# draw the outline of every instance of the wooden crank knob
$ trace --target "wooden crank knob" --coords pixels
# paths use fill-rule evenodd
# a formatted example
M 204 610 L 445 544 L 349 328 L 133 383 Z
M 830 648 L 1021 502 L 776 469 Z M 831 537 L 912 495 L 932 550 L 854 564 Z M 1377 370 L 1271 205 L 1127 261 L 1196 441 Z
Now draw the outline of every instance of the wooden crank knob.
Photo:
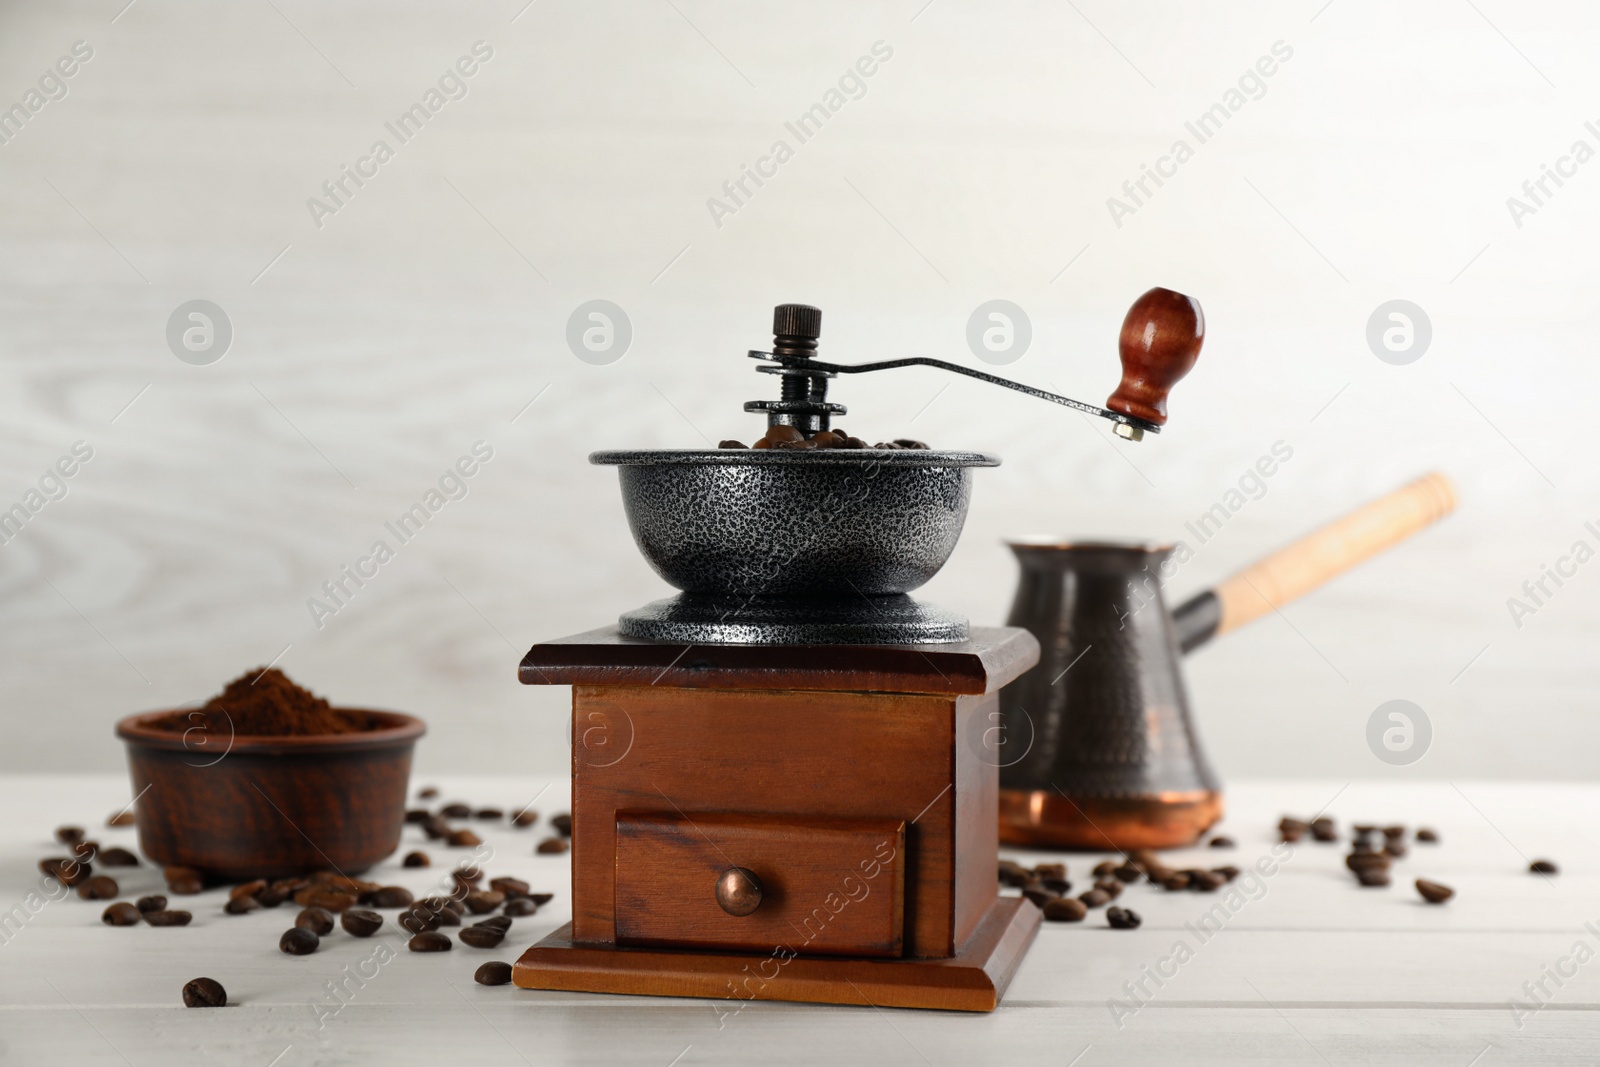
M 716 897 L 718 903 L 724 911 L 733 916 L 747 916 L 757 910 L 763 899 L 763 889 L 760 881 L 754 873 L 744 868 L 734 867 L 723 872 L 716 883 Z
M 1204 337 L 1204 317 L 1197 299 L 1158 286 L 1146 292 L 1134 302 L 1123 322 L 1118 343 L 1123 372 L 1119 386 L 1105 404 L 1108 409 L 1160 426 L 1167 422 L 1166 395 L 1196 364 Z

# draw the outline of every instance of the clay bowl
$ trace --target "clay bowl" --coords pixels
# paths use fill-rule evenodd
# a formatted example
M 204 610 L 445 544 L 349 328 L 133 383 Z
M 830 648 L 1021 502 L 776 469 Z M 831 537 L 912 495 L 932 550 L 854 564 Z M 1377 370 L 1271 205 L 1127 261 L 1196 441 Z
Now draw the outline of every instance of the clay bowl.
M 115 729 L 127 746 L 141 850 L 156 864 L 197 868 L 212 879 L 229 881 L 290 876 L 327 868 L 354 876 L 395 851 L 400 841 L 413 747 L 426 730 L 421 719 L 398 713 L 362 710 L 374 728 L 338 735 L 214 737 L 154 728 L 149 723 L 173 712 L 153 712 L 124 717 Z

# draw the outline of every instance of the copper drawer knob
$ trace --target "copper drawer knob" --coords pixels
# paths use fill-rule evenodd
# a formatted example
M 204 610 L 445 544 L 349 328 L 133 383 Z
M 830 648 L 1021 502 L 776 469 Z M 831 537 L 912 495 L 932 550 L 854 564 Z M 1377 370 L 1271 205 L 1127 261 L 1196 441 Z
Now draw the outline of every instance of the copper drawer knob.
M 756 911 L 762 902 L 763 892 L 761 882 L 754 873 L 744 868 L 734 867 L 722 873 L 716 884 L 716 898 L 722 909 L 730 915 L 746 916 Z

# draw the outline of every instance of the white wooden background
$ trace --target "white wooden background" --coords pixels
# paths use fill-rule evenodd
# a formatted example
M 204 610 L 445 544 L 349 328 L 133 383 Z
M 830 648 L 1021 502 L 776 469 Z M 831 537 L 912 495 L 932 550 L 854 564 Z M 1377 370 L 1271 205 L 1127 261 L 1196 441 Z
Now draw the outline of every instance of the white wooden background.
M 374 945 L 335 931 L 311 957 L 284 957 L 275 942 L 294 914 L 288 909 L 225 917 L 222 889 L 175 901 L 196 916 L 188 928 L 107 928 L 99 922 L 102 905 L 72 898 L 49 904 L 0 946 L 0 1063 L 242 1065 L 633 1064 L 656 1067 L 714 1064 L 1057 1065 L 1395 1064 L 1405 1067 L 1494 1067 L 1514 1063 L 1593 1063 L 1600 1051 L 1600 839 L 1592 815 L 1600 799 L 1594 786 L 1521 783 L 1355 783 L 1304 781 L 1236 786 L 1226 826 L 1238 848 L 1171 853 L 1169 863 L 1250 866 L 1271 849 L 1278 816 L 1327 810 L 1341 821 L 1434 825 L 1443 841 L 1396 862 L 1394 887 L 1362 890 L 1342 864 L 1343 846 L 1301 843 L 1209 942 L 1187 928 L 1223 898 L 1133 886 L 1119 900 L 1143 915 L 1137 931 L 1110 931 L 1100 910 L 1082 924 L 1044 924 L 1000 1008 L 991 1015 L 756 1003 L 725 1019 L 731 1005 L 703 1001 L 479 988 L 470 976 L 485 959 L 509 959 L 571 917 L 567 858 L 531 855 L 542 831 L 482 830 L 495 855 L 484 867 L 559 894 L 537 917 L 516 920 L 507 941 L 494 951 L 455 946 L 447 955 L 400 954 L 320 1028 L 309 1001 L 323 1002 L 323 985 L 370 955 Z M 131 844 L 133 831 L 101 831 L 98 821 L 129 798 L 125 784 L 111 776 L 11 777 L 0 782 L 0 902 L 7 910 L 37 884 L 36 859 L 61 852 L 48 835 L 63 820 L 81 821 L 104 844 Z M 1119 1028 L 1108 1004 L 1181 941 L 1194 955 Z M 444 779 L 446 797 L 519 807 L 548 783 L 517 777 Z M 181 1007 L 181 985 L 202 974 L 223 982 L 233 1006 L 204 1012 Z M 444 869 L 402 870 L 391 860 L 371 876 L 421 892 L 435 887 Z M 1419 875 L 1453 885 L 1458 896 L 1443 907 L 1425 905 L 1410 884 Z M 160 889 L 159 872 L 113 870 L 129 896 Z M 547 816 L 562 807 L 566 782 L 555 781 L 536 804 Z M 1563 872 L 1548 880 L 1526 873 L 1530 857 L 1552 857 Z M 408 827 L 403 848 L 424 847 L 442 864 L 452 857 Z M 1100 855 L 1064 857 L 1080 884 Z M 1590 955 L 1585 964 L 1561 963 L 1581 940 Z M 1513 998 L 1537 1010 L 1518 1020 L 1508 1004 Z M 1522 985 L 1542 981 L 1548 994 L 1533 1001 Z M 1557 988 L 1544 972 L 1558 967 L 1568 974 Z M 1045 855 L 1009 853 L 1030 864 Z
M 1519 630 L 1505 604 L 1600 519 L 1600 470 L 1592 461 L 1598 168 L 1584 167 L 1518 228 L 1504 206 L 1595 119 L 1600 9 L 1573 2 L 978 3 L 962 0 L 776 5 L 689 0 L 402 2 L 11 1 L 0 5 L 0 105 L 10 107 L 80 39 L 94 56 L 0 153 L 0 507 L 10 507 L 79 439 L 95 457 L 0 555 L 0 768 L 114 770 L 122 761 L 109 729 L 120 714 L 203 699 L 243 669 L 272 660 L 339 702 L 411 709 L 431 721 L 423 768 L 557 771 L 565 765 L 564 693 L 518 687 L 513 667 L 529 642 L 594 626 L 666 591 L 630 545 L 612 473 L 583 463 L 601 446 L 691 446 L 757 431 L 738 405 L 767 391 L 742 353 L 765 340 L 771 304 L 803 299 L 826 309 L 825 351 L 844 360 L 923 352 L 966 361 L 965 320 L 982 300 L 1009 298 L 1032 316 L 1034 346 L 1010 373 L 1094 401 L 1116 381 L 1114 334 L 1127 303 L 1153 283 L 1198 295 L 1211 327 L 1202 363 L 1173 399 L 1171 431 L 1133 448 L 1059 408 L 926 370 L 841 383 L 852 431 L 998 451 L 1006 466 L 981 473 L 965 540 L 925 595 L 990 623 L 1004 616 L 1015 574 L 1001 537 L 1029 533 L 1175 539 L 1279 439 L 1295 456 L 1172 583 L 1177 594 L 1203 587 L 1281 541 L 1435 466 L 1459 480 L 1462 512 L 1412 545 L 1194 658 L 1190 678 L 1206 739 L 1224 776 L 1592 777 L 1600 565 L 1589 564 Z M 480 438 L 495 447 L 494 461 L 323 630 L 305 603 Z M 305 202 L 480 39 L 494 57 L 338 214 L 314 227 Z M 1294 55 L 1147 205 L 1116 228 L 1104 203 L 1281 39 Z M 880 39 L 894 56 L 736 215 L 717 228 L 705 204 Z M 1416 701 L 1434 722 L 1433 749 L 1414 767 L 1391 771 L 1366 749 L 1367 716 L 1393 697 Z M 576 360 L 562 340 L 568 314 L 593 297 L 622 304 L 636 333 L 625 359 L 600 368 Z M 227 357 L 207 368 L 179 363 L 163 340 L 170 312 L 194 297 L 220 303 L 236 328 Z M 1410 367 L 1380 363 L 1363 340 L 1372 309 L 1399 296 L 1428 310 L 1433 347 Z

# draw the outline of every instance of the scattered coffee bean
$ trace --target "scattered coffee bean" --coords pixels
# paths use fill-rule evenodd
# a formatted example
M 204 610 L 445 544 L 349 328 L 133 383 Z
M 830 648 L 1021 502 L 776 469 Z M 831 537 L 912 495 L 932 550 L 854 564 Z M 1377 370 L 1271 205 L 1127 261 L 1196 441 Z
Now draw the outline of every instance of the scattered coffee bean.
M 1437 832 L 1431 828 L 1421 827 L 1415 832 L 1415 840 L 1420 843 L 1438 843 L 1439 839 Z
M 296 917 L 294 924 L 296 928 L 308 930 L 320 937 L 325 936 L 332 931 L 334 924 L 333 916 L 328 911 L 318 907 L 305 907 Z
M 1382 832 L 1385 837 L 1389 839 L 1404 839 L 1406 832 L 1406 826 L 1397 824 L 1388 826 L 1382 828 Z
M 510 964 L 502 961 L 492 961 L 483 964 L 475 971 L 474 979 L 477 984 L 489 986 L 495 986 L 507 984 L 512 980 L 512 968 Z
M 548 838 L 540 842 L 536 849 L 538 854 L 558 854 L 567 852 L 570 846 L 565 838 Z
M 507 916 L 523 917 L 537 914 L 538 907 L 530 897 L 516 897 L 506 901 L 501 913 Z
M 568 813 L 563 813 L 553 816 L 550 820 L 551 827 L 564 837 L 570 837 L 572 832 L 572 816 Z
M 498 929 L 503 932 L 510 930 L 513 924 L 513 920 L 503 915 L 494 915 L 473 923 L 474 926 Z
M 426 809 L 419 808 L 406 810 L 404 819 L 405 823 L 419 825 L 427 822 L 433 817 L 431 812 Z
M 1214 892 L 1219 889 L 1225 884 L 1226 879 L 1212 871 L 1204 870 L 1194 870 L 1189 872 L 1191 888 L 1203 892 Z
M 488 821 L 493 820 L 498 820 L 504 818 L 504 810 L 492 807 L 479 808 L 474 814 L 475 819 Z
M 1383 853 L 1395 858 L 1404 858 L 1407 854 L 1407 847 L 1402 839 L 1396 838 L 1388 838 L 1385 842 Z
M 55 838 L 60 844 L 72 845 L 84 839 L 86 831 L 81 827 L 70 825 L 64 825 L 57 828 L 54 833 Z
M 452 943 L 448 937 L 441 933 L 429 931 L 417 934 L 410 939 L 408 946 L 413 952 L 436 952 L 447 951 L 451 949 Z
M 139 898 L 135 905 L 140 913 L 165 910 L 167 906 L 167 898 L 162 895 L 151 895 Z
M 1028 869 L 1019 864 L 1009 860 L 1000 860 L 998 867 L 998 879 L 1000 884 L 1009 887 L 1019 888 L 1031 880 L 1031 874 Z
M 1093 884 L 1092 888 L 1105 893 L 1110 899 L 1115 900 L 1120 896 L 1124 888 L 1124 884 L 1114 878 L 1098 880 Z
M 418 790 L 417 795 L 419 799 L 433 799 L 439 796 L 439 788 L 432 786 L 426 786 Z
M 186 926 L 192 921 L 192 914 L 185 910 L 164 910 L 143 912 L 143 917 L 146 923 L 152 926 Z
M 1058 895 L 1031 884 L 1022 890 L 1022 896 L 1029 900 L 1041 909 L 1051 900 L 1058 899 Z
M 1388 887 L 1391 883 L 1391 876 L 1387 867 L 1371 867 L 1357 870 L 1356 875 L 1359 884 L 1364 887 Z
M 1112 876 L 1123 883 L 1131 883 L 1138 880 L 1142 875 L 1141 869 L 1132 864 L 1123 864 L 1113 869 Z
M 400 913 L 396 920 L 398 924 L 409 933 L 416 934 L 437 930 L 441 924 L 440 912 L 434 911 L 419 905 Z
M 88 863 L 70 858 L 48 858 L 40 861 L 38 867 L 44 875 L 54 878 L 64 886 L 69 888 L 77 886 L 89 879 L 92 873 L 92 866 Z
M 427 837 L 434 840 L 444 840 L 451 832 L 451 828 L 447 820 L 440 816 L 430 816 L 428 820 L 421 824 L 423 830 Z
M 108 817 L 106 825 L 109 827 L 127 827 L 135 825 L 135 816 L 133 812 L 128 810 L 124 810 L 114 813 Z
M 280 951 L 292 955 L 307 955 L 315 952 L 320 945 L 320 938 L 313 930 L 297 925 L 284 932 L 279 942 Z
M 250 896 L 241 896 L 232 898 L 226 903 L 224 910 L 228 915 L 241 915 L 260 909 L 261 905 L 256 897 Z
M 503 892 L 496 890 L 475 890 L 468 893 L 464 902 L 468 910 L 474 914 L 486 914 L 499 908 L 506 901 L 506 896 Z
M 517 828 L 527 828 L 536 824 L 538 820 L 539 816 L 536 811 L 524 810 L 515 814 L 511 821 L 512 825 Z
M 1213 837 L 1208 843 L 1209 847 L 1216 848 L 1232 848 L 1236 846 L 1234 840 L 1226 836 Z
M 1366 852 L 1353 852 L 1346 857 L 1345 864 L 1351 870 L 1357 872 L 1366 869 L 1375 869 L 1388 870 L 1391 864 L 1391 858 L 1386 853 Z
M 1440 904 L 1450 899 L 1455 894 L 1453 889 L 1441 884 L 1422 879 L 1417 879 L 1415 885 L 1420 895 L 1430 904 Z
M 1292 843 L 1300 841 L 1310 828 L 1304 821 L 1286 816 L 1280 820 L 1278 827 L 1282 841 Z
M 222 1007 L 227 1004 L 227 995 L 223 986 L 212 978 L 202 977 L 191 980 L 183 986 L 181 996 L 185 1006 L 192 1008 Z
M 180 895 L 193 895 L 202 892 L 204 888 L 204 876 L 200 871 L 186 867 L 170 866 L 163 869 L 163 875 L 169 892 Z
M 94 861 L 100 849 L 99 842 L 85 839 L 69 844 L 68 848 L 74 858 L 84 862 Z
M 113 899 L 118 895 L 119 889 L 117 882 L 111 877 L 103 875 L 97 875 L 89 879 L 78 887 L 78 895 L 84 900 L 108 900 Z
M 1325 843 L 1336 841 L 1338 836 L 1335 821 L 1331 817 L 1321 816 L 1311 821 L 1310 828 L 1314 840 Z
M 519 897 L 525 897 L 529 895 L 530 888 L 527 882 L 515 878 L 502 876 L 490 879 L 489 888 L 504 893 L 508 899 Z
M 455 802 L 442 806 L 439 813 L 446 818 L 466 818 L 471 816 L 472 812 L 471 806 L 461 802 Z
M 413 851 L 406 854 L 402 862 L 403 867 L 410 868 L 419 868 L 432 866 L 430 858 L 426 853 L 419 851 Z
M 353 936 L 365 938 L 375 933 L 383 924 L 383 917 L 374 911 L 362 909 L 350 909 L 341 914 L 340 921 L 342 928 Z
M 475 865 L 469 864 L 464 864 L 452 869 L 450 876 L 457 885 L 470 889 L 474 887 L 483 880 L 484 875 L 481 869 Z
M 402 908 L 408 907 L 414 903 L 414 896 L 409 890 L 399 886 L 388 886 L 362 895 L 362 902 L 372 907 L 381 909 Z
M 472 831 L 467 829 L 452 830 L 445 840 L 450 847 L 475 847 L 482 844 L 482 839 Z
M 228 895 L 230 900 L 246 897 L 254 898 L 268 888 L 268 883 L 262 879 L 259 879 L 237 885 L 229 890 Z
M 530 896 L 536 906 L 542 907 L 553 899 L 554 894 L 550 893 L 532 893 Z
M 1187 871 L 1173 871 L 1161 883 L 1168 891 L 1179 891 L 1189 888 L 1190 876 Z
M 1033 869 L 1033 874 L 1036 878 L 1045 879 L 1059 879 L 1063 880 L 1067 878 L 1067 869 L 1065 863 L 1047 863 L 1036 865 Z
M 1559 867 L 1552 861 L 1540 859 L 1531 862 L 1529 868 L 1530 873 L 1549 875 L 1559 874 Z
M 132 904 L 125 902 L 119 902 L 109 905 L 102 914 L 102 922 L 107 925 L 118 926 L 136 925 L 141 919 L 141 911 Z
M 1096 889 L 1085 892 L 1077 898 L 1088 908 L 1094 908 L 1106 905 L 1111 898 L 1108 894 L 1101 890 Z
M 1230 865 L 1213 869 L 1213 873 L 1223 878 L 1225 882 L 1231 882 L 1235 880 L 1241 872 L 1239 868 Z
M 718 448 L 723 449 L 746 449 L 748 446 L 737 440 L 733 439 L 724 439 L 718 443 Z M 483 983 L 487 985 L 492 983 Z
M 1078 922 L 1084 920 L 1088 909 L 1082 901 L 1070 898 L 1062 898 L 1048 901 L 1043 908 L 1043 916 L 1045 920 L 1056 922 Z
M 1141 925 L 1142 919 L 1138 914 L 1130 909 L 1118 907 L 1109 907 L 1106 916 L 1109 926 L 1114 929 L 1136 929 Z
M 1058 896 L 1062 896 L 1071 891 L 1072 882 L 1062 877 L 1040 877 L 1037 882 L 1041 887 Z M 1120 884 L 1113 880 L 1110 884 L 1118 884 L 1120 890 Z
M 291 890 L 276 885 L 272 885 L 259 893 L 255 899 L 262 908 L 275 908 L 280 906 L 291 897 Z
M 292 897 L 296 903 L 308 908 L 314 908 L 332 912 L 341 912 L 359 903 L 359 895 L 354 892 L 345 891 L 330 887 L 313 885 L 301 890 Z
M 472 947 L 485 949 L 497 947 L 505 938 L 505 931 L 489 926 L 472 925 L 461 929 L 458 935 L 459 941 Z
M 1108 860 L 1096 864 L 1092 871 L 1093 876 L 1098 879 L 1111 876 L 1113 871 L 1120 865 L 1114 861 Z

